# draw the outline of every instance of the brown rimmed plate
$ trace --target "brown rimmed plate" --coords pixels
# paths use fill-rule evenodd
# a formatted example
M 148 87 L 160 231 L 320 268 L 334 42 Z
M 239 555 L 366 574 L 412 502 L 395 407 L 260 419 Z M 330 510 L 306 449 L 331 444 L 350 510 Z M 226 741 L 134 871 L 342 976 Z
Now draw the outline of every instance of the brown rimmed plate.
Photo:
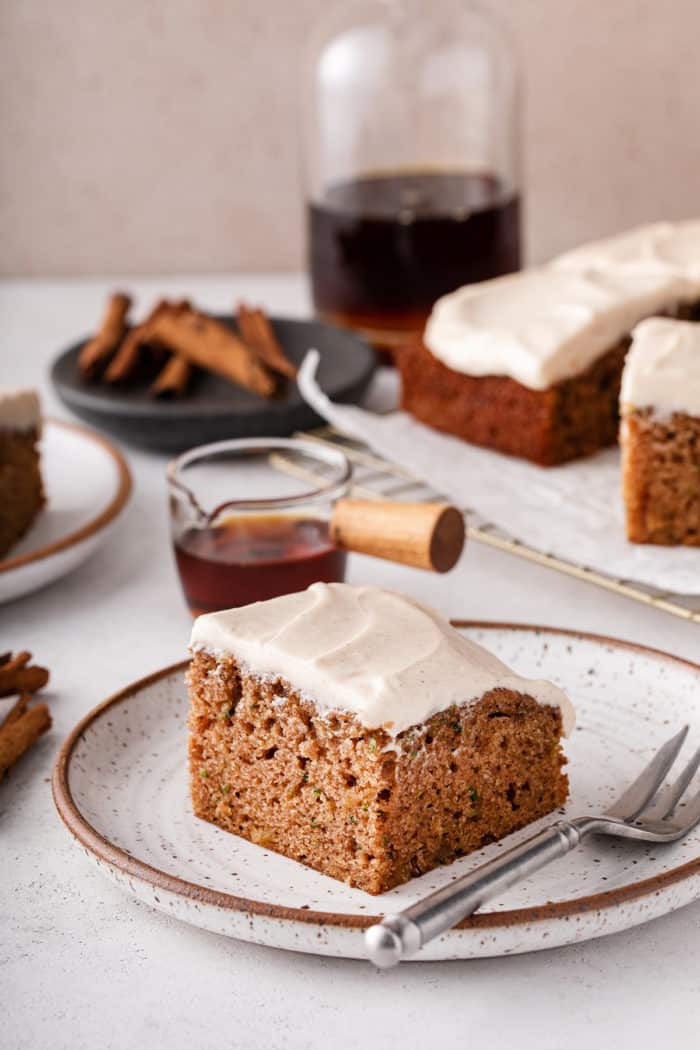
M 133 485 L 129 469 L 121 453 L 103 437 L 80 425 L 48 418 L 42 421 L 41 452 L 41 468 L 47 502 L 27 533 L 0 563 L 0 604 L 27 594 L 57 580 L 82 564 L 107 537 L 116 519 L 127 503 Z
M 195 819 L 188 800 L 185 750 L 187 705 L 183 662 L 133 684 L 97 707 L 73 730 L 58 756 L 53 777 L 54 799 L 63 822 L 94 864 L 128 893 L 179 919 L 221 934 L 281 948 L 341 957 L 364 957 L 363 931 L 379 914 L 400 909 L 505 848 L 500 842 L 375 898 Z M 690 722 L 688 750 L 700 741 L 700 666 L 645 647 L 588 634 L 518 625 L 458 623 L 459 627 L 525 676 L 551 678 L 568 691 L 577 709 L 577 726 L 567 744 L 572 796 L 563 814 L 602 810 L 680 723 Z M 682 842 L 665 848 L 612 840 L 595 840 L 554 864 L 422 950 L 416 961 L 503 955 L 543 949 L 589 939 L 649 921 L 700 897 L 700 828 Z M 505 840 L 509 845 L 533 832 L 531 826 Z

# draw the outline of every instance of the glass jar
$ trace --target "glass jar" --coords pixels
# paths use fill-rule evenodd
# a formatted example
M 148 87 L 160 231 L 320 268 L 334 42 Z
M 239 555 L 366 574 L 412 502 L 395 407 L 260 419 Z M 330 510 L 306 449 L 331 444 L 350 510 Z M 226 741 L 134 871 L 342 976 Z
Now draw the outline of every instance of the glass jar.
M 193 448 L 169 464 L 167 472 L 171 528 L 175 559 L 186 601 L 194 616 L 300 591 L 315 582 L 343 582 L 347 556 L 331 540 L 329 522 L 334 503 L 348 493 L 353 469 L 341 451 L 298 439 L 254 439 L 234 439 Z
M 343 3 L 319 34 L 304 71 L 303 120 L 309 263 L 314 304 L 319 316 L 355 328 L 381 348 L 397 348 L 413 331 L 420 331 L 435 299 L 459 286 L 514 271 L 520 266 L 519 102 L 516 64 L 508 41 L 490 18 L 463 0 L 372 0 L 354 4 Z

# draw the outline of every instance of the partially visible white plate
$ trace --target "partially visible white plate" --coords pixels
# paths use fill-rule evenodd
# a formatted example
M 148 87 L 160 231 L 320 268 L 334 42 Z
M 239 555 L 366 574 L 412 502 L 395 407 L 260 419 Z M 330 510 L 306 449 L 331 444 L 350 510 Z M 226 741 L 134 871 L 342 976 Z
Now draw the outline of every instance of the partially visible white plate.
M 177 918 L 218 933 L 276 947 L 333 956 L 365 957 L 363 931 L 379 915 L 400 910 L 505 848 L 501 841 L 375 898 L 195 818 L 189 802 L 186 751 L 187 698 L 183 663 L 136 682 L 89 713 L 70 735 L 57 759 L 53 781 L 54 799 L 64 823 L 92 861 L 128 893 Z M 566 743 L 572 794 L 564 812 L 570 816 L 603 811 L 684 721 L 691 725 L 687 750 L 700 743 L 700 667 L 641 646 L 586 634 L 526 626 L 461 624 L 469 635 L 526 676 L 551 678 L 567 690 L 577 708 L 577 728 Z M 700 826 L 679 843 L 666 847 L 606 839 L 592 840 L 520 885 L 427 946 L 417 955 L 417 961 L 501 955 L 537 950 L 582 941 L 643 923 L 700 897 Z M 506 839 L 510 846 L 557 817 L 550 815 Z
M 47 502 L 28 532 L 0 564 L 0 604 L 36 590 L 62 577 L 84 562 L 106 538 L 116 518 L 127 502 L 131 489 L 131 476 L 124 458 L 107 440 L 83 426 L 46 418 L 42 423 L 41 466 Z

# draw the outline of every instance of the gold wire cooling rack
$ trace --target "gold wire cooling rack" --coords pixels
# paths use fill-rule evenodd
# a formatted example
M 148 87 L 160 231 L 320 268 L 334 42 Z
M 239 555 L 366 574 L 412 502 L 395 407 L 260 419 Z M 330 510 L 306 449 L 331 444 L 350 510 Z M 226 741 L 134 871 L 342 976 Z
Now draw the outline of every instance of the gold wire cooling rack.
M 700 623 L 700 596 L 688 596 L 667 592 L 632 581 L 616 578 L 530 547 L 511 536 L 504 530 L 485 519 L 473 508 L 463 507 L 470 539 L 565 574 L 694 623 Z M 377 456 L 365 445 L 330 426 L 324 426 L 312 431 L 296 434 L 300 438 L 341 448 L 353 465 L 353 494 L 362 498 L 387 498 L 403 500 L 426 501 L 445 498 L 404 469 Z M 280 463 L 280 468 L 295 472 L 291 465 Z

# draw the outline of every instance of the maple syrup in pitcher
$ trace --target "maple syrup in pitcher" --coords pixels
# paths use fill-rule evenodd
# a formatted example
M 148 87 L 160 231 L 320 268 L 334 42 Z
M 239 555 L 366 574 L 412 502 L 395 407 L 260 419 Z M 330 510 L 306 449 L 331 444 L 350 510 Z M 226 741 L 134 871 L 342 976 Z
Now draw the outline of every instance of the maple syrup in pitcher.
M 342 582 L 345 572 L 346 554 L 334 546 L 330 538 L 328 522 L 305 515 L 251 515 L 226 517 L 212 527 L 187 529 L 174 541 L 175 557 L 187 603 L 195 616 L 303 590 L 315 582 Z
M 335 547 L 330 534 L 330 522 L 336 502 L 348 495 L 353 467 L 340 449 L 307 440 L 263 437 L 220 441 L 190 449 L 168 464 L 166 475 L 174 556 L 184 595 L 193 615 L 223 610 L 304 590 L 314 582 L 343 582 L 347 555 Z
M 407 332 L 421 331 L 436 299 L 464 284 L 485 280 L 517 270 L 520 265 L 520 207 L 518 195 L 507 191 L 497 177 L 485 174 L 419 172 L 368 176 L 328 185 L 321 202 L 309 204 L 309 250 L 314 304 L 318 313 L 332 322 L 358 329 L 380 348 L 400 344 Z

